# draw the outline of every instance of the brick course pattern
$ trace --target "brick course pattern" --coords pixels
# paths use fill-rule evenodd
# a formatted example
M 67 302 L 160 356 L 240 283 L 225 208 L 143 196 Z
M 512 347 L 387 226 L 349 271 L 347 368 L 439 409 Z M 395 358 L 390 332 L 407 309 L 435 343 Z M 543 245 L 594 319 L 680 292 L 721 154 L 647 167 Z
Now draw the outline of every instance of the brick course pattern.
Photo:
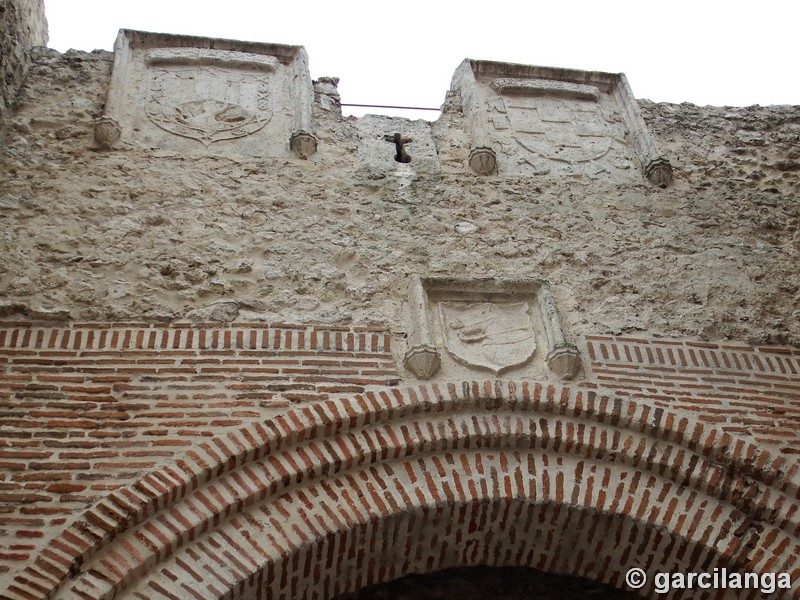
M 327 598 L 420 570 L 429 572 L 457 565 L 526 565 L 546 572 L 569 573 L 622 587 L 620 565 L 637 565 L 651 572 L 708 569 L 719 566 L 756 571 L 783 570 L 800 577 L 797 465 L 706 425 L 626 399 L 615 399 L 561 386 L 489 381 L 366 393 L 345 402 L 326 400 L 203 443 L 176 461 L 105 497 L 50 545 L 12 584 L 8 598 Z
M 591 363 L 589 380 L 599 387 L 610 388 L 617 395 L 646 401 L 654 406 L 681 411 L 704 423 L 718 423 L 722 431 L 742 435 L 786 455 L 800 455 L 800 349 L 785 347 L 756 347 L 740 344 L 640 339 L 604 336 L 587 336 L 587 347 Z
M 61 327 L 11 322 L 0 328 L 0 457 L 4 576 L 0 598 L 142 598 L 330 598 L 410 574 L 467 565 L 525 566 L 549 573 L 576 575 L 624 589 L 624 568 L 637 565 L 649 572 L 726 569 L 791 572 L 796 588 L 775 598 L 800 598 L 800 472 L 794 435 L 773 436 L 763 444 L 758 420 L 768 398 L 789 423 L 798 405 L 798 350 L 596 336 L 585 339 L 589 362 L 585 380 L 570 385 L 522 381 L 453 382 L 401 388 L 388 332 L 370 328 L 249 324 L 217 325 L 74 324 Z
M 67 520 L 110 491 L 129 485 L 145 473 L 202 440 L 249 423 L 262 421 L 293 406 L 327 399 L 331 395 L 363 391 L 372 386 L 392 386 L 398 379 L 386 332 L 369 329 L 255 324 L 249 325 L 150 326 L 139 324 L 75 324 L 68 328 L 21 323 L 0 325 L 0 517 L 0 574 L 28 561 Z

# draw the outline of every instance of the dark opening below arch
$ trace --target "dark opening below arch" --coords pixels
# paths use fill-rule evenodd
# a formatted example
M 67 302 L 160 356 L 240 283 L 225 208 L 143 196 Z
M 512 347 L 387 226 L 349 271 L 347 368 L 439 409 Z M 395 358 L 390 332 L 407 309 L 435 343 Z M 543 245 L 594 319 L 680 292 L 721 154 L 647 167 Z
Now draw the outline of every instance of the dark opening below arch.
M 499 567 L 476 566 L 453 568 L 426 574 L 411 574 L 392 581 L 367 587 L 356 593 L 337 596 L 334 600 L 444 600 L 454 598 L 461 600 L 626 600 L 642 600 L 636 594 L 576 576 L 552 574 L 525 567 Z

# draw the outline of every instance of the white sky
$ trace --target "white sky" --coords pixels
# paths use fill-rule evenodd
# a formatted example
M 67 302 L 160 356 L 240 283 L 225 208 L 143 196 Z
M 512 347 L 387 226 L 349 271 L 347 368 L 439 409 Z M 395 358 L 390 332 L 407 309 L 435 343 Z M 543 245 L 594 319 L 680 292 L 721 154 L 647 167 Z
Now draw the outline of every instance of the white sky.
M 457 64 L 466 57 L 518 63 L 626 73 L 636 97 L 666 102 L 740 106 L 755 104 L 800 104 L 800 0 L 745 2 L 741 0 L 595 1 L 560 0 L 513 2 L 506 0 L 463 0 L 456 2 L 409 0 L 366 1 L 266 0 L 45 0 L 50 33 L 50 47 L 60 51 L 111 49 L 119 28 L 306 46 L 312 77 L 337 76 L 342 102 L 440 107 Z M 414 111 L 403 116 L 433 119 L 439 114 Z M 382 111 L 353 109 L 345 114 Z

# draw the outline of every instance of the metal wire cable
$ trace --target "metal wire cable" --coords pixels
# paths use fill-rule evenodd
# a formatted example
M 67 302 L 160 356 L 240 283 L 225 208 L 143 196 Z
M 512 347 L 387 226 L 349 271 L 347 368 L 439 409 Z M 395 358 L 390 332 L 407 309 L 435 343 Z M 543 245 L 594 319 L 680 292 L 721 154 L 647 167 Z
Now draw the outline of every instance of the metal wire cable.
M 378 105 L 356 104 L 345 103 L 341 103 L 341 106 L 356 107 L 384 108 L 393 109 L 419 110 L 436 111 L 441 111 L 441 108 L 414 107 L 402 106 Z

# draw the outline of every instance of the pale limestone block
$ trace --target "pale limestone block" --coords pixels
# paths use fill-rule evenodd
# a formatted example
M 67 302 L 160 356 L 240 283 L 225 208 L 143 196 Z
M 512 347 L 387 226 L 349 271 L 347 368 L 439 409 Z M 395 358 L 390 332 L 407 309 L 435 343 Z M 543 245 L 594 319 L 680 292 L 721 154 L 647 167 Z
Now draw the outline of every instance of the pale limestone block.
M 671 183 L 671 167 L 656 146 L 642 118 L 624 75 L 518 65 L 466 59 L 456 72 L 450 89 L 460 97 L 472 139 L 472 149 L 468 161 L 471 170 L 481 176 L 493 173 L 539 176 L 577 176 L 631 183 L 643 175 L 656 185 L 664 188 Z
M 159 148 L 184 152 L 208 154 L 233 154 L 255 156 L 285 156 L 292 150 L 301 158 L 307 158 L 316 151 L 316 140 L 311 133 L 311 107 L 313 92 L 305 50 L 298 46 L 252 43 L 121 30 L 115 45 L 113 71 L 103 116 L 95 123 L 95 145 L 101 149 L 132 147 Z
M 414 276 L 409 283 L 407 350 L 403 358 L 403 366 L 420 379 L 458 379 L 476 377 L 478 372 L 489 372 L 496 377 L 503 375 L 538 378 L 546 377 L 548 368 L 560 378 L 570 380 L 579 375 L 581 367 L 580 354 L 575 346 L 567 342 L 553 297 L 546 282 L 541 280 L 509 279 L 468 279 Z M 545 356 L 537 349 L 542 345 Z

